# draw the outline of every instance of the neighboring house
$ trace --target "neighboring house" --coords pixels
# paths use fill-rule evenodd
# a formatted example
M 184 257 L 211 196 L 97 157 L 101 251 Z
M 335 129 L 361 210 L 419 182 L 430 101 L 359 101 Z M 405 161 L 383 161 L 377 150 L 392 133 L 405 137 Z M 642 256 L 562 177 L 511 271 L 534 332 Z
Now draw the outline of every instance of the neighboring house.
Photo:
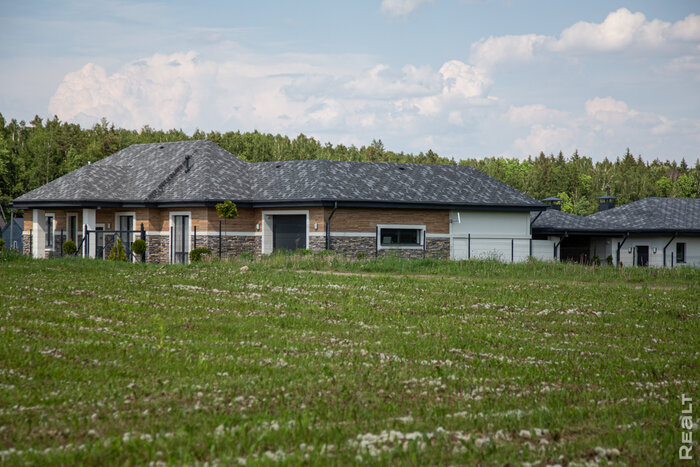
M 76 170 L 12 201 L 13 208 L 25 209 L 24 252 L 40 258 L 58 254 L 64 239 L 72 238 L 86 256 L 103 257 L 108 254 L 115 237 L 122 237 L 126 245 L 143 234 L 147 242 L 147 260 L 161 263 L 186 261 L 188 252 L 196 245 L 226 255 L 243 253 L 267 254 L 276 249 L 330 249 L 346 254 L 384 255 L 388 253 L 411 257 L 462 258 L 493 255 L 504 260 L 523 261 L 531 254 L 530 212 L 546 209 L 540 202 L 468 166 L 352 162 L 321 160 L 247 163 L 208 140 L 133 145 L 106 158 Z M 237 204 L 239 217 L 220 222 L 214 205 L 228 199 Z
M 21 218 L 14 218 L 14 230 L 12 233 L 10 224 L 5 225 L 0 228 L 1 236 L 5 242 L 5 246 L 9 249 L 11 248 L 16 250 L 21 251 L 23 247 L 23 240 L 24 220 Z
M 557 257 L 565 261 L 590 262 L 596 255 L 602 262 L 610 255 L 614 264 L 619 263 L 623 265 L 671 267 L 678 265 L 689 265 L 700 266 L 700 199 L 662 198 L 648 198 L 614 208 L 614 197 L 607 196 L 601 198 L 600 212 L 585 217 L 564 213 L 555 209 L 533 214 L 533 238 L 553 240 L 557 249 Z

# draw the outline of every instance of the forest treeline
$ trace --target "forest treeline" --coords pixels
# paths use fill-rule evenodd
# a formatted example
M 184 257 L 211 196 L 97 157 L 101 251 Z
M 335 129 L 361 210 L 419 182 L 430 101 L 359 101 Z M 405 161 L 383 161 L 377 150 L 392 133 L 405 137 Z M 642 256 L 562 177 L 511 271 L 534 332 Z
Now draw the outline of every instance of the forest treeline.
M 440 156 L 431 150 L 417 154 L 389 151 L 379 139 L 363 147 L 325 144 L 302 134 L 293 139 L 286 136 L 248 132 L 205 132 L 198 130 L 189 135 L 180 130 L 157 130 L 147 126 L 138 131 L 118 128 L 104 120 L 90 128 L 83 128 L 77 124 L 60 121 L 57 117 L 45 120 L 37 116 L 30 122 L 7 120 L 0 113 L 0 201 L 3 216 L 7 215 L 9 201 L 90 162 L 94 162 L 133 144 L 200 139 L 209 139 L 241 158 L 251 162 L 281 160 L 327 159 L 333 160 L 467 165 L 472 166 L 538 199 L 554 195 L 563 199 L 562 207 L 564 211 L 585 215 L 598 211 L 597 198 L 609 192 L 618 198 L 618 205 L 652 196 L 698 197 L 700 188 L 700 160 L 691 167 L 684 161 L 644 161 L 641 156 L 634 157 L 628 150 L 614 160 L 593 161 L 591 157 L 575 153 L 569 156 L 540 154 L 525 160 L 515 158 L 493 157 L 459 160 Z

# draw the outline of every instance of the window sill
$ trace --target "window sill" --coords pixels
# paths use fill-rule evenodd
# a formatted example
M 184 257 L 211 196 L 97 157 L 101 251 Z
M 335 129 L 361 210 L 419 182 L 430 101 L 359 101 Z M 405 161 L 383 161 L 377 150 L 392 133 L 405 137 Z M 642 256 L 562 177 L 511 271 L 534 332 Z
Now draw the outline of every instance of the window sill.
M 423 249 L 423 245 L 381 245 L 377 248 L 380 250 L 390 250 L 409 249 Z

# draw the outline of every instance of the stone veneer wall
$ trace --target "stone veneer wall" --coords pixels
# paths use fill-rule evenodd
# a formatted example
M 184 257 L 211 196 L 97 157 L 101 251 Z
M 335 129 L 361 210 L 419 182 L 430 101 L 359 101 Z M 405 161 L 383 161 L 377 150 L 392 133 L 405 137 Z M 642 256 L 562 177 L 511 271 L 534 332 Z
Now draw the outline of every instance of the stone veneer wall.
M 242 253 L 260 254 L 262 241 L 261 236 L 231 236 L 223 235 L 221 244 L 222 254 L 222 258 L 239 255 Z M 211 250 L 213 256 L 218 257 L 219 245 L 219 239 L 218 235 L 210 236 L 197 236 L 197 248 L 207 248 Z M 195 248 L 192 243 L 192 248 Z
M 32 250 L 32 239 L 33 235 L 31 233 L 27 234 L 23 234 L 23 249 L 22 251 L 24 255 L 31 256 Z
M 396 256 L 404 258 L 449 258 L 450 254 L 450 242 L 449 238 L 427 238 L 426 249 L 388 249 L 376 250 L 376 237 L 335 237 L 331 236 L 331 247 L 333 251 L 350 256 L 354 257 L 361 253 L 370 256 L 384 257 L 389 256 Z
M 325 250 L 326 244 L 326 236 L 309 236 L 309 243 L 308 248 L 313 251 L 316 252 L 320 251 Z
M 147 235 L 146 238 L 147 245 L 146 254 L 146 261 L 154 263 L 169 263 L 169 237 L 160 235 Z

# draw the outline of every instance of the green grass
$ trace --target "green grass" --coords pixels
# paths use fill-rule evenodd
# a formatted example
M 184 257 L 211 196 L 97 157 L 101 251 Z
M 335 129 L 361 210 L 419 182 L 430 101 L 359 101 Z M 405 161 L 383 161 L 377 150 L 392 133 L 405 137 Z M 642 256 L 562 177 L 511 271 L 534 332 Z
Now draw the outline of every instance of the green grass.
M 14 257 L 0 261 L 0 462 L 12 464 L 185 464 L 203 462 L 263 464 L 438 464 L 573 463 L 676 464 L 681 440 L 681 393 L 693 397 L 696 420 L 700 404 L 700 273 L 696 268 L 675 270 L 596 268 L 534 262 L 515 266 L 488 262 L 407 261 L 395 259 L 352 261 L 332 255 L 276 255 L 262 259 L 168 267 L 149 264 L 121 264 L 79 259 L 36 261 Z

